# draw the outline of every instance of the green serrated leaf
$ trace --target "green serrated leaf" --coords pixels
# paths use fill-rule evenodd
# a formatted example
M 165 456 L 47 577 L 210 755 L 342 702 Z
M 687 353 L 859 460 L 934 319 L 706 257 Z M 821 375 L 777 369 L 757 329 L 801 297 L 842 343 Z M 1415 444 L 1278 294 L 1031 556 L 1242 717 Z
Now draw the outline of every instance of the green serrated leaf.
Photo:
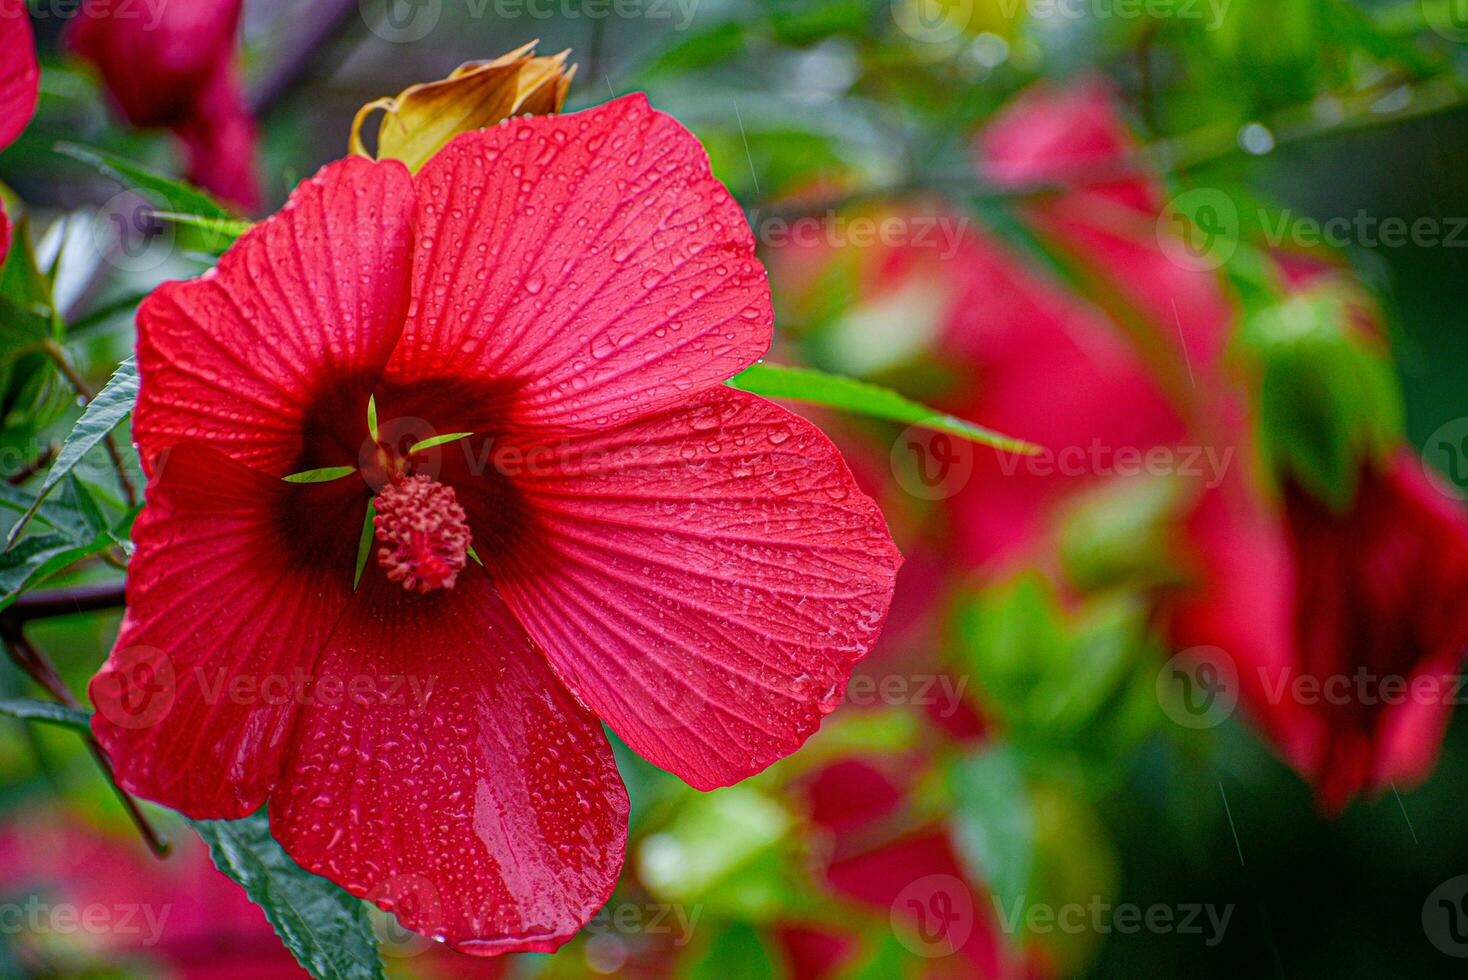
M 313 977 L 334 980 L 384 977 L 369 918 L 361 902 L 331 882 L 299 867 L 271 836 L 267 817 L 261 813 L 236 821 L 193 821 L 193 826 L 209 846 L 211 857 L 220 871 L 243 887 L 251 901 L 261 908 L 288 950 Z
M 76 144 L 63 142 L 56 145 L 57 152 L 86 164 L 130 187 L 157 195 L 165 201 L 172 212 L 212 219 L 234 220 L 236 216 L 199 188 L 141 165 L 107 153 Z
M 13 485 L 6 481 L 0 480 L 0 507 L 19 513 L 24 513 L 30 509 L 35 501 L 34 494 Z M 49 507 L 44 506 L 37 512 L 36 519 L 42 523 L 59 530 L 55 516 L 50 511 Z
M 857 414 L 945 432 L 1008 452 L 1031 455 L 1039 451 L 1039 447 L 1025 441 L 998 433 L 963 419 L 936 411 L 906 398 L 889 389 L 866 382 L 805 368 L 759 363 L 727 382 L 731 387 L 766 397 L 819 405 Z
M 40 488 L 33 504 L 12 527 L 7 539 L 6 549 L 13 547 L 21 532 L 49 493 L 75 468 L 85 455 L 99 444 L 131 411 L 136 400 L 139 378 L 134 359 L 130 357 L 121 363 L 107 383 L 88 404 L 65 441 Z
M 349 476 L 357 471 L 357 467 L 349 466 L 319 468 L 291 474 L 282 478 L 286 482 L 301 484 L 310 484 L 330 482 Z
M 20 720 L 38 722 L 65 727 L 83 734 L 89 734 L 90 730 L 88 716 L 85 712 L 54 703 L 24 698 L 0 698 L 0 715 Z
M 96 553 L 109 545 L 109 537 L 104 534 L 90 541 L 80 542 L 65 533 L 46 533 L 30 536 L 0 555 L 0 610 L 8 607 L 20 593 L 70 564 Z

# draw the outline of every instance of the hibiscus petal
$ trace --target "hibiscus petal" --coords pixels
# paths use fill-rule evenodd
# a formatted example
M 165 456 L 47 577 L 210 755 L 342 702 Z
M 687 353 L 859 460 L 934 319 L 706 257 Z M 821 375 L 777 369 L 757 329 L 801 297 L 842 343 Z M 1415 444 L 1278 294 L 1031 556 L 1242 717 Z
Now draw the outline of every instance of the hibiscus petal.
M 257 810 L 278 777 L 300 688 L 350 595 L 357 540 L 366 507 L 366 487 L 358 480 L 302 487 L 263 476 L 206 447 L 182 443 L 159 461 L 134 532 L 137 548 L 129 570 L 126 614 L 114 649 L 90 687 L 94 733 L 111 755 L 122 787 L 198 818 L 237 818 Z
M 513 446 L 500 460 L 525 459 L 524 471 L 508 473 L 529 524 L 512 548 L 497 547 L 492 534 L 475 537 L 508 603 L 569 687 L 640 754 L 703 790 L 737 782 L 796 750 L 840 701 L 852 667 L 873 645 L 889 607 L 899 556 L 876 505 L 861 493 L 830 441 L 813 425 L 758 397 L 720 388 L 682 409 L 644 418 L 609 432 Z M 459 492 L 476 532 L 494 519 L 500 500 Z
M 140 306 L 138 360 L 142 384 L 133 430 L 146 464 L 170 444 L 185 440 L 209 443 L 257 469 L 279 476 L 317 466 L 353 464 L 366 437 L 366 404 L 372 388 L 395 344 L 408 306 L 414 197 L 411 179 L 402 164 L 351 158 L 331 164 L 300 185 L 285 208 L 247 232 L 221 259 L 216 270 L 196 280 L 163 284 Z
M 416 307 L 389 373 L 398 382 L 462 376 L 482 383 L 515 382 L 509 413 L 518 424 L 545 427 L 601 427 L 669 406 L 736 374 L 768 350 L 773 323 L 768 286 L 746 221 L 725 187 L 711 176 L 707 157 L 696 139 L 671 117 L 651 109 L 642 95 L 635 95 L 571 116 L 517 118 L 491 130 L 462 134 L 425 165 L 417 178 L 422 210 L 415 274 Z
M 31 119 L 37 104 L 39 80 L 39 69 L 35 53 L 33 35 L 25 3 L 20 0 L 0 0 L 0 149 L 6 147 L 18 137 Z
M 482 573 L 471 565 L 454 588 L 424 596 L 406 592 L 372 568 L 317 666 L 314 703 L 303 713 L 287 775 L 271 801 L 272 833 L 302 865 L 391 910 L 411 930 L 444 938 L 461 951 L 478 954 L 554 950 L 590 919 L 611 893 L 625 853 L 628 801 L 601 727 L 561 687 Z

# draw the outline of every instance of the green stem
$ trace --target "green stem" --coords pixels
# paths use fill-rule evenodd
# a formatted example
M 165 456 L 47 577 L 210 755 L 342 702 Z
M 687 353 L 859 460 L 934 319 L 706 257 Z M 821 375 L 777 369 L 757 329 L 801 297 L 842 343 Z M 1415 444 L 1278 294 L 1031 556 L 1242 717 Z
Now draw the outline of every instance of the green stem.
M 81 710 L 82 706 L 62 679 L 54 664 L 30 643 L 19 624 L 13 621 L 0 621 L 0 637 L 15 664 L 59 702 L 70 708 Z M 157 857 L 166 857 L 171 851 L 171 843 L 153 827 L 135 799 L 117 785 L 111 762 L 104 750 L 94 737 L 89 734 L 83 737 L 89 752 L 147 845 Z

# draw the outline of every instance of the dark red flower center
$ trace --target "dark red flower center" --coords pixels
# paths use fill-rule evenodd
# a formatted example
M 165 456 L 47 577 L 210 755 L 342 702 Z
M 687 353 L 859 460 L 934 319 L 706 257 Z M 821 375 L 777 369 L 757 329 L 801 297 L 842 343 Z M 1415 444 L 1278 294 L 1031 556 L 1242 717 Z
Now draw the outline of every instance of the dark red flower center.
M 471 535 L 465 512 L 452 488 L 424 475 L 411 475 L 388 482 L 377 494 L 374 524 L 378 544 L 377 557 L 389 580 L 398 583 L 408 590 L 425 593 L 453 587 L 459 573 L 467 564 Z

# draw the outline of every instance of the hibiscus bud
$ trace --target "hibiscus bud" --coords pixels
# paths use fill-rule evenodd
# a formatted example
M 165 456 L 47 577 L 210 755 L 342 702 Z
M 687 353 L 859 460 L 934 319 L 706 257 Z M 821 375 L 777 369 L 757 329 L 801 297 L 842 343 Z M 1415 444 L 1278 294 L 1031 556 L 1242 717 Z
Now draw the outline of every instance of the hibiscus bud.
M 372 157 L 361 136 L 368 119 L 377 108 L 384 111 L 376 136 L 376 159 L 398 159 L 414 172 L 458 133 L 487 128 L 515 115 L 546 115 L 560 112 L 577 66 L 566 66 L 569 49 L 549 58 L 532 55 L 536 41 L 493 60 L 464 63 L 443 80 L 411 86 L 393 98 L 380 98 L 361 107 L 353 122 L 349 142 L 350 153 Z
M 1357 475 L 1366 459 L 1377 457 L 1401 440 L 1401 396 L 1384 338 L 1376 328 L 1368 301 L 1360 291 L 1330 276 L 1311 281 L 1280 302 L 1261 307 L 1246 318 L 1239 341 L 1255 379 L 1256 416 L 1264 455 L 1279 478 L 1293 481 L 1338 512 L 1354 498 Z
M 258 210 L 261 194 L 255 166 L 256 126 L 236 77 L 235 47 L 242 11 L 242 0 L 172 0 L 146 10 L 100 0 L 86 0 L 66 30 L 67 45 L 93 66 L 117 111 L 134 127 L 168 129 L 181 141 L 188 159 L 187 179 L 244 212 Z
M 191 117 L 196 96 L 220 69 L 232 62 L 242 6 L 241 0 L 170 0 L 154 17 L 139 10 L 132 13 L 102 0 L 86 0 L 67 29 L 67 45 L 96 68 L 113 102 L 131 125 L 138 127 L 175 127 Z

